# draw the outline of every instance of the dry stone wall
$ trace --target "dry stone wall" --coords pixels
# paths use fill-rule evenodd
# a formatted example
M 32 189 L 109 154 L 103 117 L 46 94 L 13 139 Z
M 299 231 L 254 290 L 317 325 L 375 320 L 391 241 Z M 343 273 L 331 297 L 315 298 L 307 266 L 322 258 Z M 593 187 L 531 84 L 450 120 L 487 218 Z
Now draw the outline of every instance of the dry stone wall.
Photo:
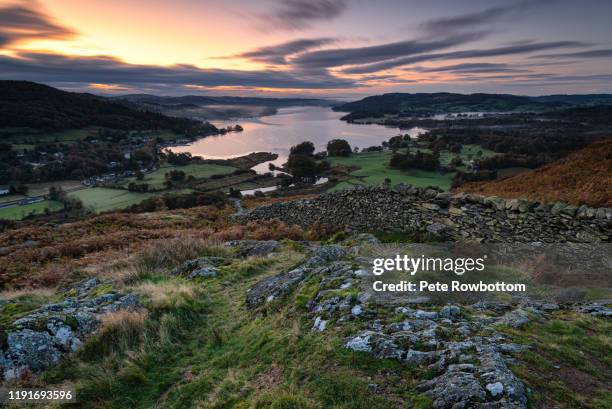
M 422 230 L 452 240 L 491 242 L 610 242 L 612 238 L 612 208 L 595 209 L 584 206 L 577 207 L 561 203 L 545 204 L 519 199 L 504 199 L 496 197 L 486 197 L 464 193 L 455 195 L 430 188 L 426 189 L 407 185 L 360 187 L 321 195 L 313 199 L 293 201 L 262 206 L 235 216 L 238 221 L 269 219 L 279 219 L 287 223 L 308 227 L 317 221 L 327 225 L 352 231 L 409 231 Z

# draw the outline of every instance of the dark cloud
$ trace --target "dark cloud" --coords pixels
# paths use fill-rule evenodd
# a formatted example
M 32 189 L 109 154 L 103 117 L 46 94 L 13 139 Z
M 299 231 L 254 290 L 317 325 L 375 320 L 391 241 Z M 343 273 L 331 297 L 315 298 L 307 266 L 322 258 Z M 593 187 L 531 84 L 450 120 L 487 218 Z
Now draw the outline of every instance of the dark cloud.
M 394 59 L 400 56 L 414 55 L 437 50 L 448 48 L 481 38 L 483 33 L 469 33 L 442 39 L 429 41 L 413 40 L 388 43 L 379 45 L 353 48 L 335 49 L 331 49 L 308 52 L 299 55 L 290 61 L 297 66 L 310 67 L 322 67 L 326 68 L 347 65 L 365 64 Z
M 420 28 L 428 35 L 433 36 L 446 36 L 466 30 L 474 30 L 474 27 L 490 25 L 497 23 L 501 20 L 515 17 L 534 3 L 533 1 L 522 1 L 509 5 L 489 8 L 478 12 L 457 16 L 435 19 L 429 21 L 421 24 Z
M 136 65 L 123 62 L 113 57 L 105 56 L 92 57 L 37 53 L 21 53 L 18 59 L 10 56 L 0 56 L 0 77 L 18 80 L 26 80 L 49 83 L 102 83 L 135 86 L 154 86 L 171 84 L 184 85 L 197 85 L 206 87 L 227 86 L 316 89 L 321 88 L 339 89 L 357 86 L 355 81 L 336 77 L 326 72 L 322 72 L 318 75 L 302 75 L 285 71 L 270 70 L 260 71 L 250 71 L 215 69 L 203 69 L 190 65 L 178 65 L 167 67 L 148 65 Z
M 268 64 L 279 65 L 286 64 L 287 62 L 286 58 L 292 55 L 335 42 L 337 40 L 333 38 L 315 38 L 313 39 L 300 39 L 276 45 L 263 47 L 259 48 L 255 50 L 239 54 L 233 57 L 247 58 L 251 60 Z
M 519 79 L 510 82 L 504 85 L 519 86 L 529 86 L 533 87 L 537 86 L 540 87 L 560 85 L 574 85 L 578 83 L 609 83 L 612 79 L 612 74 L 594 74 L 592 75 L 552 75 L 546 78 L 544 78 L 546 82 L 536 78 L 523 80 Z
M 596 50 L 591 50 L 579 52 L 571 53 L 548 54 L 544 55 L 533 56 L 529 57 L 533 59 L 538 58 L 552 58 L 556 59 L 577 58 L 612 58 L 612 49 L 598 49 Z
M 346 4 L 344 0 L 279 0 L 277 8 L 272 13 L 259 15 L 257 17 L 259 28 L 265 31 L 284 30 L 296 30 L 308 28 L 316 21 L 330 21 L 342 14 L 346 8 Z
M 528 72 L 528 71 L 511 67 L 507 64 L 483 63 L 466 63 L 462 64 L 436 67 L 414 67 L 406 70 L 428 73 L 431 72 L 442 72 L 465 73 L 485 73 L 508 72 Z
M 5 47 L 23 40 L 42 39 L 67 39 L 73 37 L 76 33 L 70 29 L 60 25 L 42 11 L 36 2 L 31 2 L 28 6 L 18 5 L 5 6 L 0 8 L 0 47 Z
M 387 61 L 352 67 L 342 71 L 349 74 L 359 74 L 372 73 L 403 66 L 427 61 L 450 60 L 457 59 L 490 57 L 521 54 L 551 49 L 589 46 L 591 44 L 575 41 L 558 41 L 556 42 L 548 42 L 532 43 L 487 49 L 476 49 L 450 52 L 446 53 L 424 54 L 409 57 L 392 59 Z

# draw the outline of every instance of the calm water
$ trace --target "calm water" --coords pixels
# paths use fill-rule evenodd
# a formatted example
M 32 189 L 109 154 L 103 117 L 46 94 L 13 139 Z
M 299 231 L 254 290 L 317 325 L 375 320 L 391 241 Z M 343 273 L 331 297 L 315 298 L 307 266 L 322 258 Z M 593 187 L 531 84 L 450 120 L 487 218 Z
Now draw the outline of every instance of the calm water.
M 286 162 L 289 151 L 292 146 L 304 141 L 310 141 L 314 143 L 317 151 L 325 150 L 327 141 L 338 138 L 347 140 L 352 147 L 364 148 L 375 145 L 379 145 L 384 141 L 399 133 L 399 129 L 375 125 L 363 125 L 349 124 L 338 119 L 345 114 L 334 112 L 330 108 L 316 107 L 293 107 L 280 109 L 275 115 L 224 122 L 212 121 L 217 127 L 225 127 L 229 125 L 239 124 L 243 126 L 244 132 L 230 133 L 224 135 L 207 137 L 190 144 L 170 148 L 176 152 L 189 152 L 195 155 L 213 159 L 223 159 L 245 155 L 254 152 L 270 152 L 277 153 L 280 157 L 272 163 L 280 166 Z M 413 128 L 407 131 L 403 129 L 402 134 L 407 133 L 414 137 L 427 131 L 421 128 Z M 268 172 L 268 163 L 258 165 L 254 169 L 259 172 Z

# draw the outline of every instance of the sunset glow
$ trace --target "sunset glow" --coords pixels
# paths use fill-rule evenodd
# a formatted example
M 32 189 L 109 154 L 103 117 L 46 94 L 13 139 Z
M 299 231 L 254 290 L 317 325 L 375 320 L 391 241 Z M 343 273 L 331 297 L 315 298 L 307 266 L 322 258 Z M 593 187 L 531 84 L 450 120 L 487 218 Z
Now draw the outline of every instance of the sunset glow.
M 590 0 L 588 6 L 565 0 L 544 2 L 532 1 L 480 1 L 423 3 L 398 1 L 274 1 L 251 2 L 239 0 L 224 1 L 98 0 L 48 0 L 30 1 L 0 0 L 0 72 L 3 77 L 42 82 L 68 89 L 118 93 L 148 91 L 170 94 L 189 92 L 244 94 L 257 93 L 348 96 L 391 91 L 411 92 L 444 91 L 541 94 L 560 92 L 608 92 L 612 90 L 612 30 L 607 20 L 612 10 L 612 3 Z M 588 20 L 589 30 L 580 30 Z

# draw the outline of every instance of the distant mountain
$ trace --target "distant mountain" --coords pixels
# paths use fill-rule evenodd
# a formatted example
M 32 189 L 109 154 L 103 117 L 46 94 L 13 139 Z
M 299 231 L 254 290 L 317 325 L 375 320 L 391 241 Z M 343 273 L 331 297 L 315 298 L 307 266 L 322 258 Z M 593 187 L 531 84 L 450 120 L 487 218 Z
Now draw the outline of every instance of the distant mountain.
M 136 103 L 147 104 L 155 104 L 171 106 L 180 105 L 194 105 L 198 106 L 217 105 L 251 105 L 277 107 L 302 106 L 332 106 L 338 103 L 334 101 L 322 99 L 300 98 L 277 98 L 255 97 L 217 96 L 208 96 L 190 95 L 175 97 L 161 96 L 146 94 L 130 94 L 113 97 L 113 99 L 125 100 Z
M 182 131 L 196 127 L 211 127 L 210 134 L 217 130 L 211 125 L 183 118 L 175 118 L 166 116 L 159 113 L 138 109 L 132 104 L 120 101 L 115 101 L 89 94 L 67 92 L 48 86 L 32 82 L 22 81 L 10 81 L 0 80 L 0 128 L 19 127 L 56 131 L 94 126 L 98 126 L 116 129 L 170 129 Z
M 343 118 L 349 120 L 370 117 L 381 117 L 385 115 L 418 116 L 457 112 L 537 112 L 587 105 L 612 105 L 612 95 L 604 94 L 582 95 L 556 95 L 537 97 L 521 96 L 505 94 L 486 94 L 482 93 L 470 94 L 442 93 L 392 93 L 367 97 L 360 100 L 335 106 L 333 110 L 351 113 Z
M 545 103 L 557 103 L 566 104 L 574 106 L 597 105 L 612 105 L 612 94 L 592 94 L 570 95 L 558 94 L 560 95 L 552 95 L 533 97 L 531 98 L 534 100 Z
M 489 195 L 494 195 L 506 198 L 526 198 L 546 202 L 562 201 L 576 205 L 585 204 L 594 207 L 612 207 L 612 137 L 599 141 L 541 168 L 519 174 L 502 180 L 490 182 L 470 183 L 461 186 L 458 190 Z
M 440 113 L 477 111 L 482 112 L 532 111 L 546 109 L 548 105 L 528 97 L 503 94 L 471 94 L 467 95 L 450 93 L 392 93 L 388 94 L 367 97 L 361 100 L 336 106 L 333 110 L 355 114 L 381 116 L 390 114 L 403 115 L 427 115 Z

